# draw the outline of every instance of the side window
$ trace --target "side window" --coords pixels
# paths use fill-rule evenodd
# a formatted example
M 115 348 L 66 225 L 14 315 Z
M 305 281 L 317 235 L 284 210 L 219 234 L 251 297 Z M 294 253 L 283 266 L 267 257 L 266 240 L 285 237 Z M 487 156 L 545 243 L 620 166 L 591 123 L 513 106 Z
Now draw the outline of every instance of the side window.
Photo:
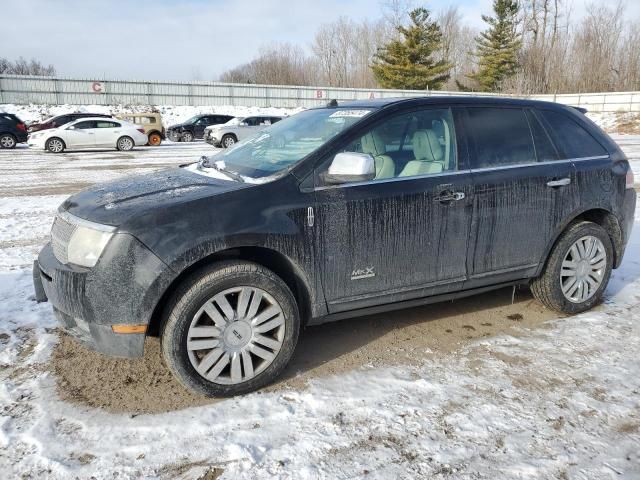
M 451 110 L 447 108 L 439 109 L 434 108 L 415 111 L 393 116 L 380 122 L 350 142 L 340 151 L 368 155 L 374 159 L 375 173 L 374 180 L 431 175 L 458 170 L 457 162 L 454 124 Z M 333 156 L 319 169 L 321 183 L 325 177 L 322 172 L 328 172 Z
M 115 122 L 107 121 L 97 121 L 96 124 L 96 128 L 117 128 L 121 126 L 121 125 Z
M 268 117 L 262 117 L 258 120 L 260 121 L 260 125 L 265 126 L 271 125 L 271 119 Z
M 485 168 L 523 164 L 535 162 L 536 158 L 532 135 L 524 110 L 513 108 L 481 107 L 467 108 L 468 114 L 468 126 L 475 145 L 476 155 L 472 157 L 472 168 Z
M 140 122 L 142 124 L 152 124 L 156 123 L 156 118 L 154 117 L 141 117 Z
M 277 123 L 277 122 L 281 120 L 281 118 L 279 117 L 271 117 L 271 124 Z
M 209 125 L 209 121 L 208 117 L 203 117 L 199 119 L 194 123 L 197 125 Z
M 537 159 L 540 162 L 556 160 L 560 159 L 558 153 L 545 130 L 536 117 L 531 111 L 526 111 L 533 136 Z
M 244 122 L 249 126 L 258 126 L 260 122 L 260 118 L 258 117 L 249 117 L 244 120 Z
M 91 129 L 96 128 L 96 121 L 83 121 L 79 122 L 74 125 L 74 129 L 77 130 Z
M 607 155 L 605 148 L 588 132 L 576 122 L 563 113 L 549 110 L 538 110 L 546 123 L 547 128 L 563 159 L 582 158 L 597 156 Z

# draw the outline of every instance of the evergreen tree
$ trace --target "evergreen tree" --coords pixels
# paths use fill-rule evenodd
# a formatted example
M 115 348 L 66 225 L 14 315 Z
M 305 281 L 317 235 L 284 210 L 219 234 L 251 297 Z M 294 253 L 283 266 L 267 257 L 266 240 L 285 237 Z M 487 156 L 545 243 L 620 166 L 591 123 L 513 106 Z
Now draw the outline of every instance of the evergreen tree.
M 383 47 L 379 48 L 373 60 L 371 68 L 378 83 L 385 88 L 410 89 L 418 90 L 429 89 L 437 89 L 450 78 L 448 73 L 453 65 L 443 60 L 435 60 L 433 55 L 441 49 L 442 37 L 441 29 L 435 21 L 431 21 L 429 11 L 424 8 L 416 8 L 408 14 L 412 23 L 408 26 L 398 26 L 397 29 L 401 37 L 391 41 Z
M 504 80 L 514 75 L 518 69 L 518 54 L 522 44 L 520 35 L 517 31 L 518 15 L 520 7 L 517 0 L 493 0 L 494 17 L 483 15 L 482 19 L 489 25 L 488 29 L 480 34 L 476 39 L 477 49 L 476 55 L 479 59 L 477 72 L 468 77 L 478 82 L 480 91 L 491 92 L 499 91 Z

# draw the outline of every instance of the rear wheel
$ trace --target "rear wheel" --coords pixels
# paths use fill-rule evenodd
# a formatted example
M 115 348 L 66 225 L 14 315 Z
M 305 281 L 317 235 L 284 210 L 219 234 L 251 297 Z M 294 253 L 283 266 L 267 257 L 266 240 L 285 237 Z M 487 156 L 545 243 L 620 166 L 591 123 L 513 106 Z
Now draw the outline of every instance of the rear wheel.
M 4 134 L 0 135 L 0 148 L 7 149 L 11 149 L 15 148 L 17 141 L 16 137 L 14 135 L 6 133 L 7 134 Z
M 221 142 L 221 143 L 224 148 L 228 148 L 232 147 L 236 142 L 237 144 L 237 139 L 234 135 L 230 134 L 227 134 L 222 137 Z
M 116 144 L 116 146 L 117 150 L 122 151 L 128 151 L 132 150 L 135 144 L 132 138 L 131 138 L 127 136 L 124 136 L 119 138 Z
M 162 349 L 166 363 L 182 384 L 193 391 L 210 396 L 227 396 L 251 392 L 273 381 L 282 371 L 291 357 L 297 342 L 300 324 L 298 310 L 294 297 L 284 282 L 270 270 L 251 262 L 226 262 L 201 271 L 190 277 L 178 290 L 169 304 L 161 334 Z
M 579 221 L 570 225 L 557 242 L 552 251 L 541 275 L 532 281 L 531 289 L 535 297 L 549 308 L 568 314 L 580 313 L 589 309 L 601 301 L 612 271 L 613 259 L 613 249 L 611 240 L 607 232 L 600 225 L 586 221 Z
M 192 133 L 188 131 L 186 131 L 182 134 L 181 139 L 184 142 L 192 142 L 194 138 Z
M 152 133 L 148 135 L 148 144 L 151 146 L 157 146 L 161 144 L 162 140 L 162 138 L 160 134 L 156 132 L 152 132 Z
M 45 148 L 52 153 L 60 153 L 64 151 L 66 147 L 64 142 L 59 138 L 55 137 L 48 139 L 46 143 Z

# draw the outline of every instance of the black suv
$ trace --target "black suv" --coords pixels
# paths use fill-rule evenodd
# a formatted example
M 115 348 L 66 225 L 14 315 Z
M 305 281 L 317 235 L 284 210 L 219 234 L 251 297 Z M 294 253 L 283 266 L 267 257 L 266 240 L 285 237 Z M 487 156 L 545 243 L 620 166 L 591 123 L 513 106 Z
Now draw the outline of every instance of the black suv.
M 172 141 L 176 141 L 190 142 L 196 139 L 202 139 L 206 127 L 212 125 L 223 124 L 234 118 L 235 116 L 214 114 L 204 114 L 202 115 L 197 115 L 182 123 L 171 126 L 167 129 L 167 137 Z
M 69 198 L 60 207 L 52 229 L 52 241 L 43 248 L 34 269 L 37 299 L 48 298 L 67 329 L 106 355 L 142 356 L 145 335 L 160 335 L 166 363 L 184 385 L 206 395 L 229 395 L 251 391 L 274 379 L 288 362 L 304 325 L 458 298 L 516 284 L 527 284 L 545 306 L 571 315 L 589 309 L 601 300 L 612 270 L 620 265 L 632 227 L 636 198 L 629 162 L 618 146 L 580 111 L 563 105 L 514 99 L 433 97 L 429 98 L 360 101 L 307 110 L 267 128 L 235 148 L 181 167 L 95 186 Z
M 78 113 L 71 113 L 69 114 L 63 114 L 52 117 L 42 122 L 29 124 L 28 129 L 29 133 L 50 129 L 57 128 L 73 121 L 83 118 L 91 118 L 95 117 L 112 118 L 112 115 L 106 114 Z
M 11 149 L 15 148 L 16 144 L 26 142 L 28 135 L 26 125 L 16 115 L 0 112 L 0 148 L 5 149 Z

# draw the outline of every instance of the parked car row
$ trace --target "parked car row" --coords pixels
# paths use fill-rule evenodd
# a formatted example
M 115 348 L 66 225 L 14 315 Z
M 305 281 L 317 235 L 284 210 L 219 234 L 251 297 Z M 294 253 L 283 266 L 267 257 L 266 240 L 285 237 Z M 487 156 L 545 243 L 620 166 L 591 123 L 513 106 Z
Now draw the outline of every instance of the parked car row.
M 139 145 L 159 146 L 166 137 L 175 142 L 191 142 L 199 138 L 216 147 L 228 148 L 261 130 L 281 120 L 283 116 L 263 115 L 240 117 L 217 114 L 203 114 L 197 115 L 182 123 L 165 128 L 160 113 L 132 113 L 115 115 L 88 113 L 73 113 L 58 115 L 45 120 L 27 125 L 13 114 L 0 113 L 0 148 L 13 148 L 19 143 L 26 143 L 30 146 L 45 149 L 57 154 L 68 148 L 114 147 L 120 150 L 127 150 Z

